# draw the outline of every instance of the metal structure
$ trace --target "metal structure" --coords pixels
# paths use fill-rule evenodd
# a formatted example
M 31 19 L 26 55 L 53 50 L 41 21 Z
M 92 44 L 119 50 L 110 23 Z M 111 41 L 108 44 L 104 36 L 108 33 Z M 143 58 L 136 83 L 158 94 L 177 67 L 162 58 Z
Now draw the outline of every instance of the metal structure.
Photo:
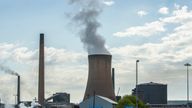
M 111 61 L 112 57 L 111 55 L 99 54 L 93 54 L 95 55 L 90 55 L 88 56 L 89 64 L 89 71 L 87 85 L 84 97 L 84 101 L 89 98 L 93 96 L 95 91 L 95 95 L 99 95 L 105 97 L 106 97 L 112 100 L 115 100 L 115 94 L 113 88 L 112 80 L 111 75 Z
M 183 65 L 187 67 L 187 106 L 189 103 L 189 66 L 191 66 L 191 64 L 187 63 Z
M 139 60 L 136 60 L 136 108 L 138 108 L 138 64 Z
M 39 104 L 43 105 L 44 103 L 44 34 L 40 34 L 40 39 L 39 54 L 39 77 L 38 92 L 38 100 Z

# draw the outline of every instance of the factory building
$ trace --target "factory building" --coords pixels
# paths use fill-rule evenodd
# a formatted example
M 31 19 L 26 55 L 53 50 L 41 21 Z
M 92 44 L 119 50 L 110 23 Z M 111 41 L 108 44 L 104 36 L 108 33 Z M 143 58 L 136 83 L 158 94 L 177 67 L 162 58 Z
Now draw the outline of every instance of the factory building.
M 70 94 L 66 93 L 56 93 L 54 94 L 50 97 L 46 99 L 46 105 L 45 103 L 46 108 L 74 108 L 74 104 L 71 104 L 70 101 Z
M 53 102 L 59 102 L 66 103 L 66 104 L 70 103 L 70 94 L 66 93 L 56 93 L 55 95 L 54 93 Z
M 150 82 L 150 83 L 139 84 L 137 87 L 138 87 L 138 95 L 139 99 L 141 99 L 144 103 L 149 104 L 167 104 L 167 86 L 166 84 L 162 84 Z M 133 89 L 132 91 L 132 95 L 136 95 L 136 89 Z
M 46 108 L 72 108 L 72 106 L 70 104 L 70 94 L 66 93 L 56 93 L 54 94 L 50 97 L 45 100 L 46 102 L 45 101 L 46 105 L 45 103 Z
M 114 107 L 118 104 L 116 102 L 108 98 L 102 96 L 96 95 L 94 96 L 93 96 L 85 100 L 81 103 L 80 104 L 80 108 L 116 108 Z

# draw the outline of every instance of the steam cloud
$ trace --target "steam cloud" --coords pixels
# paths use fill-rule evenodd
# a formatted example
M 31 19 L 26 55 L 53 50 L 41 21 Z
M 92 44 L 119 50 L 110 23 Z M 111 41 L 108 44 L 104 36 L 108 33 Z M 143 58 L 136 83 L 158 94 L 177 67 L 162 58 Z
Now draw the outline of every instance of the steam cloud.
M 0 70 L 5 71 L 3 72 L 13 75 L 18 76 L 20 75 L 7 67 L 0 65 Z
M 105 41 L 100 34 L 97 33 L 98 29 L 101 25 L 98 21 L 97 19 L 98 17 L 101 13 L 103 9 L 104 4 L 104 0 L 70 0 L 70 3 L 73 4 L 74 4 L 80 7 L 80 11 L 75 14 L 72 18 L 72 19 L 75 23 L 79 25 L 78 27 L 80 28 L 79 35 L 80 33 L 80 38 L 88 52 L 88 54 L 110 54 L 105 47 Z

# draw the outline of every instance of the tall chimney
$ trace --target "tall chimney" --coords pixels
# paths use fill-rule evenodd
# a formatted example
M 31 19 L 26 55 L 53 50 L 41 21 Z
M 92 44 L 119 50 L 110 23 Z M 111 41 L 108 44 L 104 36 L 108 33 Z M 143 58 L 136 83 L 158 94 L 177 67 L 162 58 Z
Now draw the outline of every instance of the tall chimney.
M 115 68 L 112 68 L 112 77 L 113 89 L 115 93 Z
M 18 79 L 17 86 L 17 105 L 21 104 L 20 103 L 20 77 L 21 76 L 17 75 Z
M 39 105 L 40 103 L 43 107 L 44 103 L 44 35 L 42 32 L 40 35 L 40 39 L 39 54 L 39 77 L 38 92 L 38 99 Z
M 96 54 L 94 55 L 90 55 L 88 56 L 89 62 L 89 71 L 87 85 L 84 97 L 84 100 L 88 99 L 89 97 L 94 96 L 94 94 L 109 98 L 110 99 L 115 100 L 115 94 L 113 88 L 111 76 L 111 60 L 112 56 L 110 55 L 100 54 Z

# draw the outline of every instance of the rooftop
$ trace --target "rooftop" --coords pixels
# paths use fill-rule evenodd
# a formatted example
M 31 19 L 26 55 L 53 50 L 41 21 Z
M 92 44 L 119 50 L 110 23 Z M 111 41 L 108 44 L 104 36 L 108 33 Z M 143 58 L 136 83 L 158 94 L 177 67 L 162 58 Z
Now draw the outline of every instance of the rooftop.
M 151 82 L 147 83 L 142 83 L 138 85 L 166 85 L 168 84 L 164 84 L 158 83 Z

